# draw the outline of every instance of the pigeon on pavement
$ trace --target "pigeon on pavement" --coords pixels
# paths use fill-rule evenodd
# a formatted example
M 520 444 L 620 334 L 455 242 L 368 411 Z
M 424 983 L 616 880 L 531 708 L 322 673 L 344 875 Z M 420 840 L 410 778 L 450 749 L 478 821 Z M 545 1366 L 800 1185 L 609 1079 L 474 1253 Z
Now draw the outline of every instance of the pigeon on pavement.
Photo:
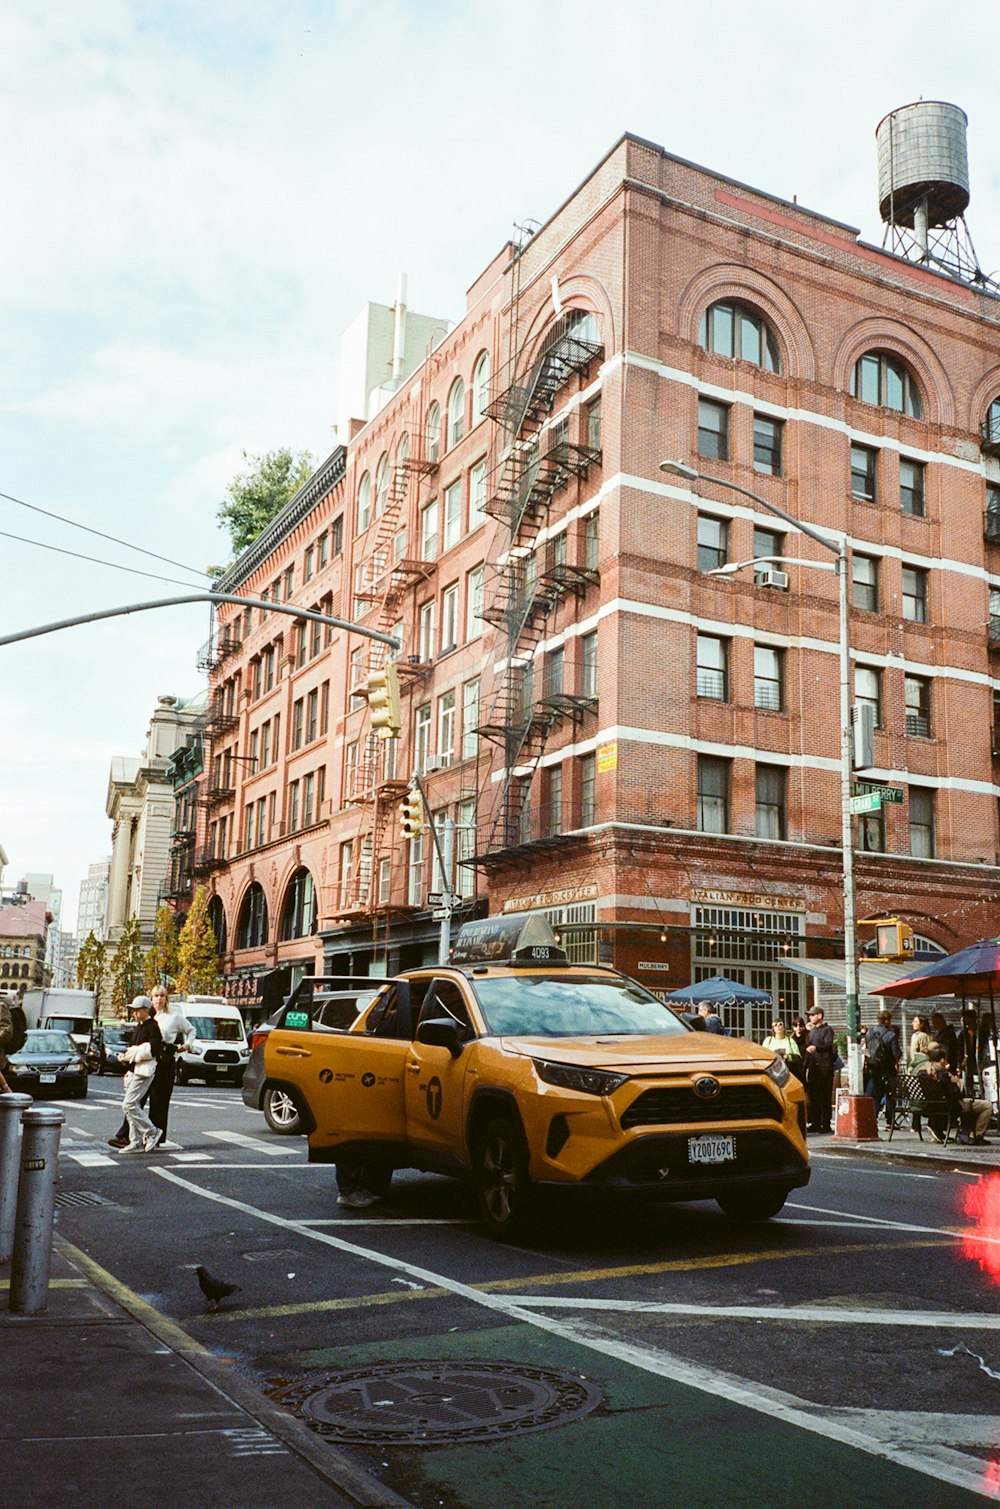
M 203 1265 L 198 1265 L 195 1269 L 202 1292 L 210 1302 L 213 1309 L 217 1310 L 222 1299 L 240 1291 L 240 1286 L 213 1277 Z

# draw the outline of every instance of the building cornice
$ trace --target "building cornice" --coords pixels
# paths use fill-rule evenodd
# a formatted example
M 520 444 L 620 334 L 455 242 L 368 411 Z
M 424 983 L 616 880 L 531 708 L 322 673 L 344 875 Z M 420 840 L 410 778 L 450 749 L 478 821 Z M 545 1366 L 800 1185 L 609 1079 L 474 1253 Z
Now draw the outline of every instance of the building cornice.
M 234 592 L 274 551 L 319 501 L 345 476 L 347 447 L 338 446 L 243 552 L 213 583 L 214 589 L 220 592 Z

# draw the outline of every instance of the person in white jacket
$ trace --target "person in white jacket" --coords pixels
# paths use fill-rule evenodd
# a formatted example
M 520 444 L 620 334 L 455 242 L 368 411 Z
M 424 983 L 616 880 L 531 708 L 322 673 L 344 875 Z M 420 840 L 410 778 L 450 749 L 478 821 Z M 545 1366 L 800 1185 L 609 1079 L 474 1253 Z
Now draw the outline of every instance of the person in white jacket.
M 151 992 L 155 1015 L 154 1019 L 162 1037 L 163 1047 L 153 1080 L 149 1101 L 150 1117 L 159 1134 L 156 1147 L 167 1147 L 169 1107 L 175 1080 L 175 1056 L 184 1053 L 196 1037 L 196 1029 L 180 1010 L 170 1007 L 168 991 L 165 985 L 158 985 Z
M 129 1130 L 129 1143 L 120 1150 L 124 1153 L 150 1153 L 159 1141 L 159 1132 L 140 1103 L 149 1081 L 154 1073 L 162 1048 L 162 1038 L 158 1027 L 153 1019 L 153 1005 L 148 996 L 135 997 L 130 1008 L 138 1024 L 132 1043 L 118 1057 L 130 1066 L 125 1072 L 123 1107 Z

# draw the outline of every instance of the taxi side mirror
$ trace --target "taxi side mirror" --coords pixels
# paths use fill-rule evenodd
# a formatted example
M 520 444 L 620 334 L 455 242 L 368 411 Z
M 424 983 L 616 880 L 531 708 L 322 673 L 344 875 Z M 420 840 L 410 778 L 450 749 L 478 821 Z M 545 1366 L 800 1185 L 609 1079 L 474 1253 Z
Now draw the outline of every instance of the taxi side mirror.
M 432 1018 L 419 1023 L 416 1035 L 417 1041 L 429 1045 L 447 1048 L 453 1059 L 461 1055 L 463 1044 L 460 1037 L 459 1024 L 451 1017 Z

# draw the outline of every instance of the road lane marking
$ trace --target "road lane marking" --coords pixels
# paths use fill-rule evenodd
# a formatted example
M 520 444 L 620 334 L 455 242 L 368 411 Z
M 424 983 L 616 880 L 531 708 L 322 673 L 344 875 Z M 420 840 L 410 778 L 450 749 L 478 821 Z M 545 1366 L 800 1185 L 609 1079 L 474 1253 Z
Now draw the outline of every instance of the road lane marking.
M 721 1319 L 742 1319 L 788 1323 L 891 1326 L 895 1328 L 930 1328 L 938 1330 L 1000 1330 L 1000 1315 L 941 1312 L 915 1312 L 841 1309 L 818 1305 L 759 1306 L 747 1305 L 686 1304 L 670 1302 L 615 1300 L 521 1294 L 518 1299 L 519 1304 L 541 1308 L 600 1310 L 610 1313 L 655 1314 L 695 1317 L 713 1321 Z
M 113 1157 L 95 1150 L 94 1151 L 70 1152 L 65 1152 L 64 1156 L 74 1161 L 82 1167 L 93 1167 L 113 1165 L 118 1161 Z
M 204 1190 L 172 1169 L 156 1168 L 153 1174 L 200 1198 L 324 1245 L 349 1257 L 360 1259 L 438 1288 L 513 1322 L 530 1326 L 585 1349 L 715 1397 L 719 1396 L 771 1419 L 776 1418 L 894 1464 L 986 1497 L 981 1471 L 939 1461 L 922 1452 L 918 1442 L 911 1448 L 889 1441 L 879 1441 L 866 1432 L 832 1419 L 826 1405 L 816 1406 L 787 1393 L 639 1346 L 588 1332 L 582 1322 L 548 1316 L 495 1293 L 486 1292 L 413 1263 L 365 1247 L 216 1192 Z
M 270 1157 L 285 1157 L 301 1155 L 301 1149 L 295 1146 L 273 1145 L 239 1132 L 224 1130 L 216 1130 L 205 1133 L 209 1137 L 260 1153 L 263 1153 Z
M 856 1246 L 815 1248 L 794 1252 L 762 1252 L 755 1255 L 735 1255 L 728 1258 L 692 1259 L 611 1269 L 557 1271 L 549 1274 L 490 1280 L 471 1286 L 479 1293 L 493 1293 L 548 1286 L 593 1283 L 622 1278 L 655 1276 L 667 1272 L 693 1272 L 756 1261 L 773 1261 L 777 1258 L 800 1257 L 812 1263 L 821 1256 L 872 1252 L 883 1250 L 898 1252 L 911 1247 L 950 1246 L 949 1242 L 921 1242 L 861 1244 Z M 212 1313 L 211 1320 L 263 1319 L 324 1310 L 340 1310 L 392 1303 L 400 1298 L 442 1298 L 449 1292 L 431 1286 L 401 1294 L 396 1291 L 259 1308 L 242 1308 Z M 631 1302 L 608 1301 L 608 1307 L 630 1308 Z M 579 1303 L 599 1308 L 606 1303 L 602 1300 L 586 1300 Z M 577 1302 L 552 1299 L 552 1305 L 572 1305 Z M 637 1309 L 645 1302 L 636 1302 Z M 548 1303 L 539 1299 L 533 1303 Z
M 1000 1237 L 986 1236 L 978 1233 L 971 1228 L 945 1227 L 935 1227 L 894 1221 L 887 1218 L 871 1217 L 861 1213 L 839 1212 L 819 1207 L 813 1207 L 794 1202 L 788 1202 L 788 1209 L 798 1209 L 812 1213 L 844 1217 L 863 1223 L 861 1228 L 893 1230 L 918 1234 L 932 1234 L 945 1235 L 957 1240 L 979 1242 L 988 1245 L 1000 1245 Z

